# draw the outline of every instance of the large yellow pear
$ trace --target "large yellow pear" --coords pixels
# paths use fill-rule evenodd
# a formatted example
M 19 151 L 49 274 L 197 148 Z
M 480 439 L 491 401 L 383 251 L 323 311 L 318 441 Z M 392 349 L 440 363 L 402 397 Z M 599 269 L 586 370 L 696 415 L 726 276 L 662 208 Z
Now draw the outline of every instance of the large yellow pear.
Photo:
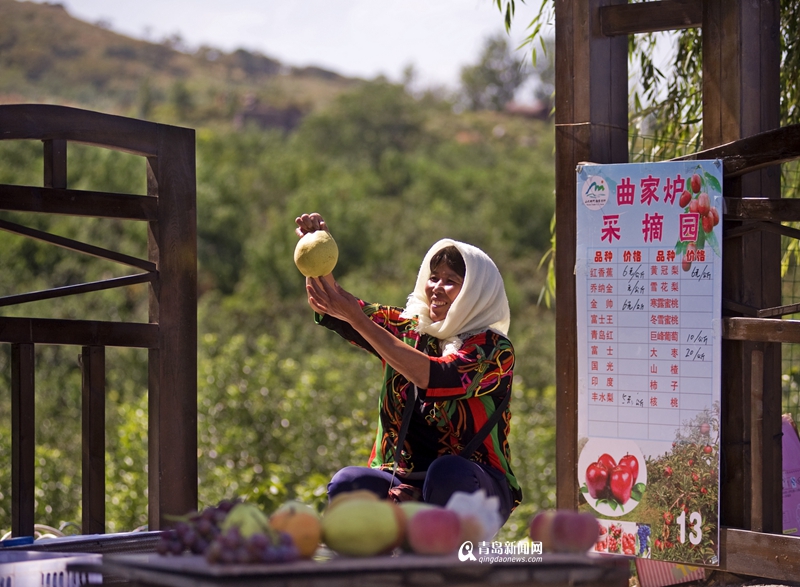
M 322 518 L 323 541 L 332 550 L 344 555 L 357 556 L 371 556 L 390 552 L 394 548 L 402 544 L 405 532 L 405 521 L 403 512 L 398 505 L 388 500 L 353 499 L 341 503 L 326 512 Z
M 294 251 L 294 262 L 302 274 L 307 277 L 319 277 L 330 274 L 338 261 L 338 247 L 331 234 L 323 229 L 304 234 L 299 240 Z

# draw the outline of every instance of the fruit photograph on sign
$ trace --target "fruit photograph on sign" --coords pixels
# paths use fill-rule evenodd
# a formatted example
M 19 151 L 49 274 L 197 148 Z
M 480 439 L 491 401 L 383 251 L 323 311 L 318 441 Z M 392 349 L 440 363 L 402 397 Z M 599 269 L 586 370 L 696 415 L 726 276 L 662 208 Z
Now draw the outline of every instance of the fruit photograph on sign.
M 604 439 L 600 441 L 589 441 L 583 449 L 579 459 L 579 480 L 581 493 L 589 505 L 600 514 L 611 516 L 620 516 L 633 510 L 641 500 L 646 489 L 647 473 L 642 453 L 634 441 L 611 441 Z
M 718 518 L 717 507 L 719 492 L 718 457 L 719 445 L 719 421 L 718 404 L 681 425 L 669 450 L 662 454 L 644 457 L 634 454 L 634 448 L 618 458 L 614 454 L 627 448 L 631 441 L 589 440 L 585 445 L 579 457 L 579 479 L 581 495 L 580 511 L 593 511 L 598 517 L 600 537 L 592 551 L 664 560 L 676 560 L 716 565 L 718 540 Z M 630 476 L 619 471 L 626 468 Z

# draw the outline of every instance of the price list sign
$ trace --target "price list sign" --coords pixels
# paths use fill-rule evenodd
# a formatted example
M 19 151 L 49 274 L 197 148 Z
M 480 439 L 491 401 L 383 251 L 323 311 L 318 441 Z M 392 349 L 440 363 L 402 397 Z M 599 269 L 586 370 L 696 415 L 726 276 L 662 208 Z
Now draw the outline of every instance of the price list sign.
M 676 562 L 718 565 L 720 353 L 722 164 L 719 160 L 607 165 L 582 165 L 577 168 L 577 230 L 576 285 L 578 349 L 578 482 L 582 508 L 596 513 L 602 534 L 594 550 Z

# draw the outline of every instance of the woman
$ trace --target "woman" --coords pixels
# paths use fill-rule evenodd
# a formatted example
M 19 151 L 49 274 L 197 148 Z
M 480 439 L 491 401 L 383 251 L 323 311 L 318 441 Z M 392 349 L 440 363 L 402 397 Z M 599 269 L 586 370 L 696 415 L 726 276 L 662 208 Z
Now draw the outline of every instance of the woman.
M 330 275 L 305 280 L 308 298 L 318 323 L 381 358 L 384 366 L 384 380 L 380 396 L 378 429 L 368 467 L 349 466 L 336 473 L 328 487 L 330 498 L 341 492 L 364 489 L 399 500 L 417 499 L 444 506 L 455 491 L 473 492 L 479 489 L 499 499 L 501 516 L 505 521 L 521 499 L 521 490 L 511 470 L 508 442 L 511 415 L 508 409 L 513 375 L 514 349 L 506 336 L 509 324 L 509 309 L 501 276 L 492 260 L 477 247 L 443 238 L 427 252 L 405 309 L 365 303 L 340 287 Z M 296 218 L 298 236 L 328 228 L 320 215 L 313 212 Z

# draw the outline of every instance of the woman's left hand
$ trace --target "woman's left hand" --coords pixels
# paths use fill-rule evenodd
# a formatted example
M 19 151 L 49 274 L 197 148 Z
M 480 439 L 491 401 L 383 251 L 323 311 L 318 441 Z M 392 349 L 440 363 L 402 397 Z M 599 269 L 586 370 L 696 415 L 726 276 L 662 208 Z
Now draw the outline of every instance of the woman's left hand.
M 330 276 L 319 278 L 306 278 L 306 285 L 309 304 L 317 313 L 327 315 L 347 322 L 352 324 L 356 320 L 365 317 L 358 301 L 354 296 L 345 290 Z

